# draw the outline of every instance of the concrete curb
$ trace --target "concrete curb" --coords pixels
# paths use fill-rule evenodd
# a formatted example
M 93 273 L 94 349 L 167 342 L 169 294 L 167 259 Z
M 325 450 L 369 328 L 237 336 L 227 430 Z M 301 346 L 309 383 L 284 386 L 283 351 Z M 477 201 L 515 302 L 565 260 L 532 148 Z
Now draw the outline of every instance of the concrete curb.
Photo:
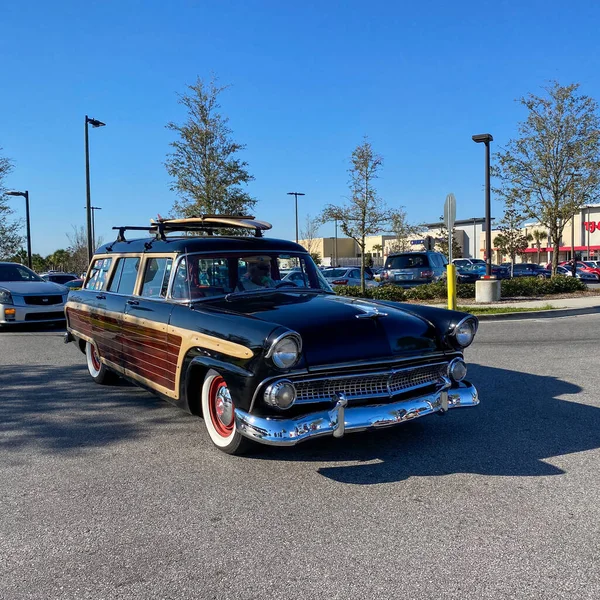
M 511 320 L 517 320 L 537 318 L 547 318 L 594 314 L 600 313 L 600 306 L 590 306 L 592 307 L 570 308 L 563 308 L 537 311 L 517 312 L 489 314 L 477 315 L 478 321 Z

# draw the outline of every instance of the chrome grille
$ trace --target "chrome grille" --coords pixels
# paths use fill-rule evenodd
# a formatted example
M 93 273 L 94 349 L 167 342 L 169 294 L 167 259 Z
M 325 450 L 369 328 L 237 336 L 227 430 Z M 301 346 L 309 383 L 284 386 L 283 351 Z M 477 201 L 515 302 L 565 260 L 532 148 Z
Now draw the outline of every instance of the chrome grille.
M 428 385 L 441 384 L 444 380 L 447 370 L 447 363 L 438 363 L 433 365 L 416 366 L 411 368 L 382 372 L 295 381 L 297 396 L 296 403 L 308 403 L 331 400 L 338 393 L 343 393 L 349 401 L 354 400 L 376 398 L 387 398 L 405 392 Z

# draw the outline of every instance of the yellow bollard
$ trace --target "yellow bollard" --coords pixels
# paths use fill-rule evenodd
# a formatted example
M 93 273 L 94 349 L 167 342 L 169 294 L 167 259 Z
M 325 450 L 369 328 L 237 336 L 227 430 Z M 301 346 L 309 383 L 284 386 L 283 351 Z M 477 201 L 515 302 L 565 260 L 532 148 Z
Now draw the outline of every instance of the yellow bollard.
M 456 310 L 456 268 L 454 264 L 447 264 L 447 282 L 448 304 L 448 310 Z

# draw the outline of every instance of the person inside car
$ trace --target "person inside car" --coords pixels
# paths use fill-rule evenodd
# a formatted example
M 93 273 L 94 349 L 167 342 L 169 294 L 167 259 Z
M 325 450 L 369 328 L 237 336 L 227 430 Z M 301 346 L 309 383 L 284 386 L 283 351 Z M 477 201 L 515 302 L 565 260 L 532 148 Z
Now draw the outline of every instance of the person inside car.
M 247 270 L 243 277 L 238 282 L 238 289 L 241 291 L 248 291 L 265 288 L 275 288 L 275 281 L 270 277 L 271 263 L 271 258 L 268 256 L 251 256 L 243 259 L 246 264 Z

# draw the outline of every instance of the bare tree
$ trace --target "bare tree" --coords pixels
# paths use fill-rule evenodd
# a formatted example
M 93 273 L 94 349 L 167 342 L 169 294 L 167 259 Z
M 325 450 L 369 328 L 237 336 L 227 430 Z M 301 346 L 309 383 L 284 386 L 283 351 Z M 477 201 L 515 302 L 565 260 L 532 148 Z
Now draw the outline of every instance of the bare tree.
M 545 97 L 530 95 L 519 100 L 528 111 L 527 119 L 519 125 L 520 138 L 508 141 L 507 147 L 496 155 L 497 162 L 492 172 L 500 184 L 495 191 L 505 199 L 507 206 L 513 206 L 526 218 L 534 219 L 547 229 L 554 248 L 552 260 L 552 272 L 556 273 L 560 244 L 565 225 L 583 207 L 598 195 L 600 184 L 600 125 L 597 102 L 591 98 L 577 93 L 579 84 L 563 86 L 555 82 L 545 89 Z
M 17 253 L 23 242 L 23 238 L 20 234 L 21 224 L 17 221 L 11 221 L 10 217 L 14 212 L 9 203 L 8 198 L 5 194 L 6 190 L 4 184 L 5 177 L 11 172 L 13 167 L 11 162 L 8 158 L 0 156 L 0 259 L 7 259 L 13 256 Z
M 86 271 L 88 267 L 87 240 L 87 236 L 84 226 L 78 227 L 72 226 L 73 230 L 72 234 L 66 234 L 70 244 L 67 250 L 60 250 L 51 255 L 57 262 L 61 262 L 61 268 L 70 270 L 78 274 Z M 96 241 L 96 245 L 100 246 L 104 243 L 101 236 Z
M 174 203 L 173 210 L 177 216 L 186 217 L 202 214 L 248 214 L 257 201 L 241 188 L 254 179 L 247 170 L 247 163 L 236 157 L 246 147 L 233 141 L 227 119 L 219 113 L 220 105 L 217 98 L 228 86 L 218 86 L 215 76 L 207 84 L 198 78 L 195 84 L 188 87 L 188 92 L 179 96 L 179 102 L 187 109 L 188 115 L 187 121 L 181 125 L 169 121 L 166 128 L 178 134 L 178 139 L 170 144 L 174 151 L 167 156 L 165 165 L 169 174 L 173 179 L 171 189 L 181 197 Z
M 313 218 L 307 213 L 304 227 L 300 229 L 300 242 L 310 255 L 317 252 L 318 246 L 317 238 L 321 222 L 319 218 Z
M 503 256 L 509 256 L 511 263 L 511 276 L 513 275 L 515 259 L 517 255 L 521 256 L 528 247 L 530 239 L 533 239 L 531 235 L 525 235 L 522 231 L 523 217 L 516 209 L 509 206 L 505 210 L 504 215 L 499 224 L 500 233 L 494 238 L 493 245 L 498 248 Z M 492 253 L 492 248 L 487 251 Z
M 356 147 L 351 156 L 350 177 L 349 183 L 351 192 L 348 204 L 343 206 L 327 205 L 321 214 L 321 221 L 325 222 L 337 219 L 344 234 L 354 239 L 358 246 L 361 254 L 361 291 L 364 292 L 365 286 L 364 274 L 365 268 L 365 238 L 389 229 L 390 213 L 385 204 L 378 196 L 374 184 L 383 163 L 382 157 L 374 153 L 371 145 L 365 138 L 362 144 Z
M 401 206 L 391 212 L 390 219 L 391 227 L 391 231 L 396 237 L 389 246 L 395 252 L 402 252 L 410 249 L 410 239 L 415 236 L 423 232 L 423 228 L 418 225 L 410 224 L 408 220 L 406 210 Z

